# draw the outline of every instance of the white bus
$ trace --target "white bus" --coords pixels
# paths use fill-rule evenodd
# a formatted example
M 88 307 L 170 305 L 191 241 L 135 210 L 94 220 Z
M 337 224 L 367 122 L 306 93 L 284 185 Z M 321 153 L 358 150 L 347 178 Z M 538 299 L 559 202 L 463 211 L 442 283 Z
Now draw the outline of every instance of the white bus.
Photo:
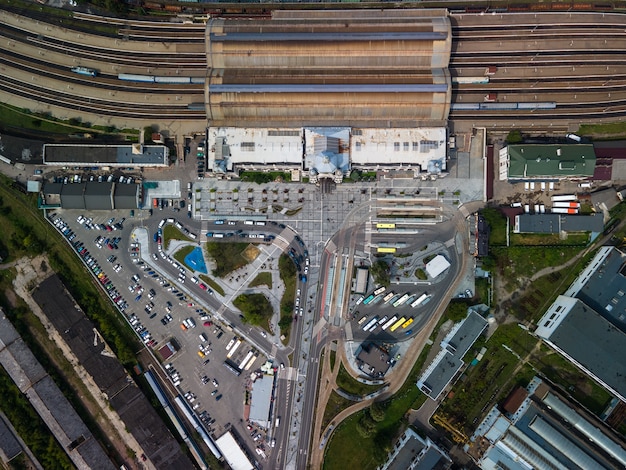
M 409 294 L 404 294 L 404 295 L 392 304 L 394 308 L 402 305 L 407 302 L 407 301 L 409 298 Z

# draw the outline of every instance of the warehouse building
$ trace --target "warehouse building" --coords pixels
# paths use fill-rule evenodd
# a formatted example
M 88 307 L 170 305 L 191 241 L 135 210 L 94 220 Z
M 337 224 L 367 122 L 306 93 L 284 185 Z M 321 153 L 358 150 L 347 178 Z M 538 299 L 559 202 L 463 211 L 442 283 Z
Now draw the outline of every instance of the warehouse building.
M 439 174 L 446 170 L 446 126 L 451 100 L 451 82 L 448 68 L 451 49 L 451 25 L 446 9 L 418 10 L 273 11 L 271 19 L 213 19 L 207 24 L 206 39 L 208 74 L 206 85 L 206 106 L 209 123 L 208 144 L 208 170 L 225 173 L 237 169 L 303 169 L 314 183 L 320 178 L 330 178 L 338 182 L 353 168 L 400 168 Z
M 103 182 L 86 182 L 69 184 L 49 183 L 44 184 L 41 198 L 42 206 L 49 208 L 57 207 L 67 209 L 103 210 L 126 209 L 138 209 L 141 197 L 141 186 L 137 184 L 123 184 Z
M 539 322 L 535 333 L 550 346 L 624 402 L 626 402 L 626 365 L 623 361 L 614 359 L 622 357 L 626 347 L 626 282 L 626 255 L 615 247 L 602 247 L 587 267 L 572 284 L 564 294 L 559 296 L 546 312 Z
M 505 402 L 502 412 L 495 405 L 477 428 L 471 439 L 470 453 L 483 470 L 526 470 L 530 468 L 564 470 L 577 470 L 600 469 L 612 470 L 623 469 L 626 464 L 626 451 L 605 426 L 595 418 L 568 401 L 555 390 L 536 376 L 531 381 L 524 393 L 517 393 Z

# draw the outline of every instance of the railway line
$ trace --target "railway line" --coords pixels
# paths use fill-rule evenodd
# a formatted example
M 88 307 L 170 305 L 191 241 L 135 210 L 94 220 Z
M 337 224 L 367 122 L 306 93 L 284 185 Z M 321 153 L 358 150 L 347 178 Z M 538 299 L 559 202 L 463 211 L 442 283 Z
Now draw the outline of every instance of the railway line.
M 626 15 L 607 13 L 516 13 L 512 22 L 510 14 L 494 13 L 488 15 L 472 14 L 465 12 L 451 14 L 453 38 L 450 68 L 452 77 L 482 76 L 486 67 L 496 66 L 497 72 L 482 83 L 453 83 L 453 108 L 449 117 L 484 122 L 501 119 L 531 120 L 539 117 L 564 121 L 625 116 L 626 109 Z M 65 81 L 76 89 L 70 97 L 60 93 L 56 103 L 54 89 L 44 91 L 31 84 L 31 99 L 43 102 L 39 93 L 45 93 L 45 102 L 63 107 L 98 108 L 94 112 L 111 116 L 178 116 L 182 119 L 205 119 L 203 112 L 186 107 L 201 100 L 204 89 L 201 83 L 174 84 L 120 81 L 123 74 L 171 76 L 173 81 L 187 77 L 205 77 L 206 57 L 202 46 L 206 29 L 203 24 L 128 20 L 76 13 L 75 18 L 90 23 L 108 24 L 115 27 L 120 37 L 112 48 L 110 36 L 104 41 L 71 41 L 44 25 L 41 35 L 33 34 L 31 26 L 0 25 L 0 38 L 4 38 L 8 47 L 0 52 L 0 65 L 3 82 L 7 87 L 13 73 L 26 72 L 48 79 Z M 142 102 L 145 94 L 164 97 L 175 94 L 176 105 L 161 102 L 163 114 L 153 112 L 159 104 Z M 94 68 L 100 72 L 97 77 L 81 77 L 69 72 L 69 67 L 78 65 Z M 487 94 L 496 96 L 497 104 L 469 109 L 471 104 L 481 104 Z M 110 99 L 117 93 L 131 93 L 138 98 L 120 102 Z M 553 109 L 544 109 L 532 103 L 555 103 Z M 507 110 L 507 103 L 523 103 L 522 107 Z M 100 95 L 106 97 L 95 101 L 86 95 Z M 27 89 L 20 89 L 21 96 L 26 96 Z M 130 110 L 129 101 L 138 101 Z

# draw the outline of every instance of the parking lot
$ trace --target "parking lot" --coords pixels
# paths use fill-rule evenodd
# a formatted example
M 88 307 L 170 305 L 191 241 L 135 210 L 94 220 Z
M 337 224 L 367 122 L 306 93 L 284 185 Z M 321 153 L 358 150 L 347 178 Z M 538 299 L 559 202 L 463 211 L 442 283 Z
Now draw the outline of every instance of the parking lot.
M 65 237 L 138 335 L 139 339 L 159 357 L 158 350 L 168 343 L 174 346 L 175 353 L 163 362 L 172 387 L 176 387 L 211 432 L 219 435 L 231 426 L 243 436 L 252 449 L 260 446 L 269 453 L 265 433 L 258 428 L 252 437 L 247 423 L 232 418 L 243 416 L 243 405 L 249 374 L 266 362 L 266 357 L 233 330 L 230 325 L 220 322 L 211 310 L 200 305 L 197 300 L 211 296 L 210 289 L 200 281 L 194 283 L 197 274 L 182 266 L 165 254 L 159 241 L 137 238 L 133 229 L 141 222 L 124 211 L 86 214 L 73 210 L 59 210 L 49 214 L 50 220 Z M 173 218 L 159 220 L 160 211 L 155 211 L 151 224 L 163 227 L 166 223 L 178 224 Z M 179 224 L 181 230 L 193 233 L 187 227 Z

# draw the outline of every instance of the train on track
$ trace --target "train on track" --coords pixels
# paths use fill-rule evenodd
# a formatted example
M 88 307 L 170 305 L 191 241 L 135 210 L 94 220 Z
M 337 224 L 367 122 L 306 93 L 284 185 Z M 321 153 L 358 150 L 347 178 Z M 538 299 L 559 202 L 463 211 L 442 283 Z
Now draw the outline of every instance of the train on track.
M 204 84 L 206 78 L 202 77 L 160 76 L 153 76 L 121 73 L 117 75 L 119 80 L 135 82 L 168 84 Z
M 508 103 L 502 102 L 485 102 L 483 103 L 451 103 L 451 111 L 485 110 L 522 110 L 545 109 L 556 109 L 556 102 L 512 102 Z
M 192 14 L 207 14 L 214 17 L 237 17 L 241 18 L 250 17 L 271 17 L 271 10 L 280 8 L 284 3 L 279 1 L 274 5 L 247 3 L 234 3 L 228 2 L 220 3 L 220 8 L 215 8 L 215 3 L 203 5 L 202 0 L 187 0 L 182 2 L 170 1 L 153 2 L 149 1 L 132 0 L 128 2 L 136 8 L 152 11 Z M 613 3 L 590 3 L 574 2 L 568 3 L 549 2 L 545 3 L 523 3 L 491 7 L 487 5 L 481 6 L 450 7 L 451 13 L 457 14 L 462 13 L 495 13 L 543 11 L 610 11 L 621 8 L 615 7 Z M 385 8 L 388 4 L 384 2 L 359 1 L 355 1 L 372 8 Z M 302 4 L 290 4 L 289 8 L 295 9 L 304 8 L 312 2 L 306 2 Z M 406 1 L 403 5 L 407 8 L 415 8 L 415 3 Z
M 95 69 L 92 69 L 84 67 L 78 66 L 80 67 L 75 67 L 71 68 L 71 71 L 78 74 L 83 75 L 94 77 L 96 77 L 98 73 Z

